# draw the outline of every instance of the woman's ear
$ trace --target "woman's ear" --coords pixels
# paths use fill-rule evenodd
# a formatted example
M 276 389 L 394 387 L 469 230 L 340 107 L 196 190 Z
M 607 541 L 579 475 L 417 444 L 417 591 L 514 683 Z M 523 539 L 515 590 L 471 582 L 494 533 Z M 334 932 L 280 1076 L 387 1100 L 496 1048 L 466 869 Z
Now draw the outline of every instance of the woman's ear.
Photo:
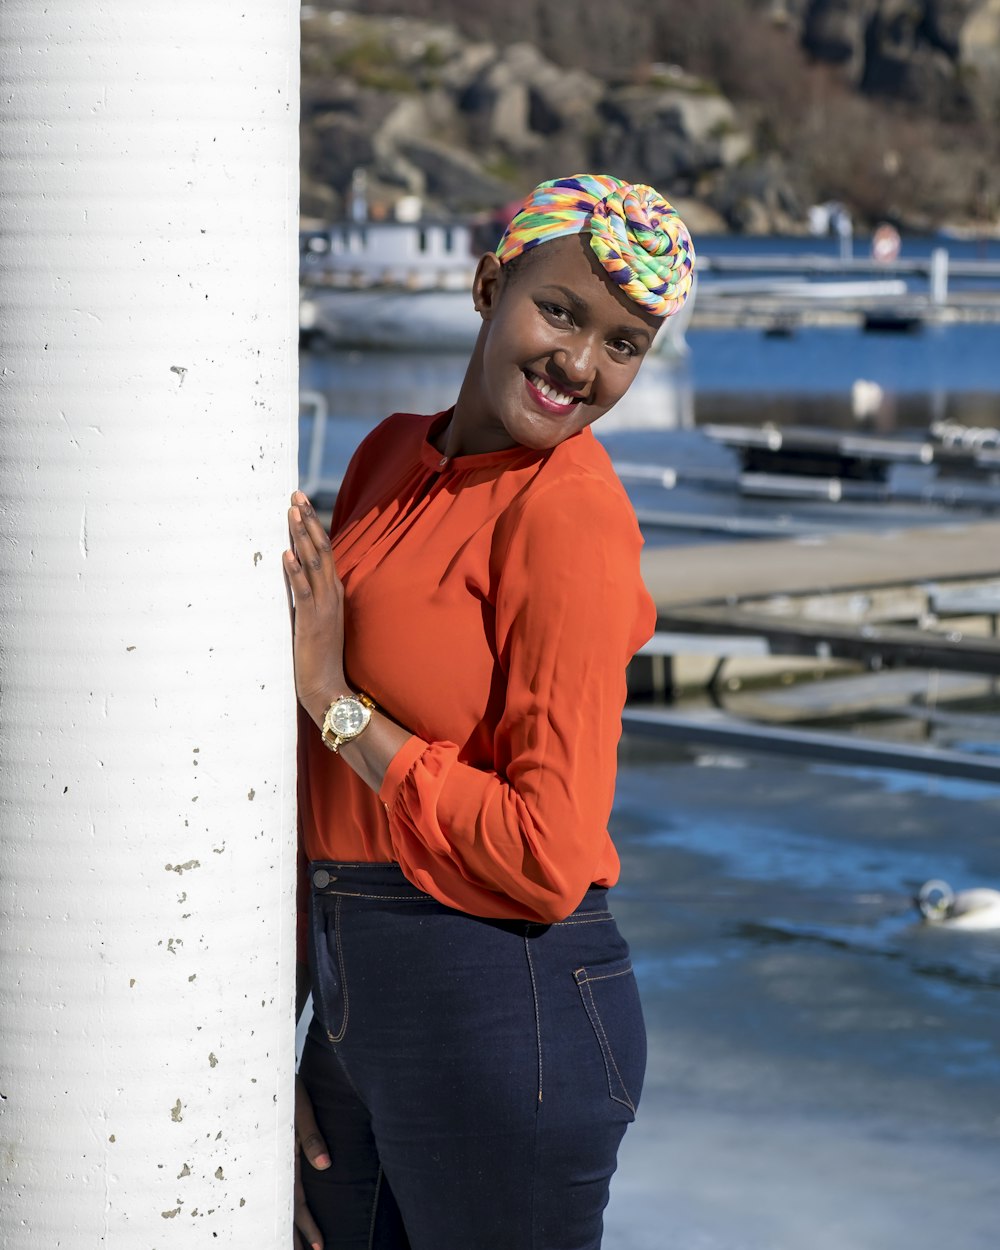
M 494 253 L 486 253 L 480 258 L 472 286 L 474 307 L 483 320 L 488 320 L 496 307 L 502 280 L 502 271 L 500 261 Z

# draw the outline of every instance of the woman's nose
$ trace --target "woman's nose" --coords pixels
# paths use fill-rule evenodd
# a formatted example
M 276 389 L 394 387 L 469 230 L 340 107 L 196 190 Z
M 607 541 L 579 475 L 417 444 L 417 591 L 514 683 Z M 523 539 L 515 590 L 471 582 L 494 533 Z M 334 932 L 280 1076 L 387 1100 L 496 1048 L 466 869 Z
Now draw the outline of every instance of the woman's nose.
M 552 361 L 562 380 L 575 387 L 583 386 L 592 377 L 592 363 L 593 357 L 592 346 L 586 337 L 582 336 L 570 345 L 562 346 L 553 352 Z

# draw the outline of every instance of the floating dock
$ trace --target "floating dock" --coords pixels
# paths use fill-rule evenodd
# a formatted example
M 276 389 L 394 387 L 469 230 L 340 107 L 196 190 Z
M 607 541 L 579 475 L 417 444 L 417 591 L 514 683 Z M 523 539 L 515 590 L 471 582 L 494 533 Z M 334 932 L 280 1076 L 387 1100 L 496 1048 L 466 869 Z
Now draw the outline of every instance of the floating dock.
M 1000 674 L 1000 521 L 979 521 L 899 530 L 838 532 L 799 538 L 720 543 L 693 547 L 647 548 L 642 572 L 658 608 L 658 632 L 629 668 L 630 692 L 640 699 L 668 699 L 667 706 L 628 706 L 622 721 L 627 732 L 687 743 L 796 755 L 865 767 L 890 767 L 1000 783 L 1000 759 L 996 753 L 946 749 L 923 742 L 887 741 L 815 729 L 815 721 L 851 717 L 860 691 L 844 691 L 844 673 L 915 669 L 943 675 L 934 685 L 939 694 L 966 689 L 959 674 L 978 679 L 977 692 L 997 693 Z M 777 682 L 797 669 L 841 679 L 811 683 L 796 707 L 770 708 L 764 695 L 757 704 L 764 718 L 735 716 L 722 706 L 723 669 L 744 679 Z M 707 691 L 715 707 L 676 705 L 675 694 L 698 686 Z M 887 714 L 906 717 L 906 690 L 885 704 Z M 870 713 L 879 701 L 868 700 L 861 712 Z
M 893 590 L 937 583 L 995 579 L 1000 577 L 1000 521 L 974 521 L 881 531 L 841 531 L 819 535 L 700 545 L 688 548 L 647 548 L 643 554 L 643 576 L 662 617 L 681 605 L 737 604 L 741 601 Z
M 627 732 L 662 740 L 719 747 L 732 751 L 750 751 L 821 760 L 828 763 L 871 768 L 889 768 L 992 783 L 1000 787 L 1000 759 L 937 748 L 930 745 L 874 741 L 848 735 L 764 724 L 731 716 L 720 710 L 706 710 L 692 716 L 672 709 L 628 707 L 623 714 L 623 729 Z
M 952 259 L 946 247 L 938 247 L 929 256 L 883 261 L 862 257 L 833 257 L 807 254 L 792 256 L 701 256 L 694 322 L 696 327 L 751 326 L 774 332 L 790 332 L 800 325 L 860 325 L 873 330 L 918 331 L 925 323 L 952 322 L 1000 323 L 1000 261 Z

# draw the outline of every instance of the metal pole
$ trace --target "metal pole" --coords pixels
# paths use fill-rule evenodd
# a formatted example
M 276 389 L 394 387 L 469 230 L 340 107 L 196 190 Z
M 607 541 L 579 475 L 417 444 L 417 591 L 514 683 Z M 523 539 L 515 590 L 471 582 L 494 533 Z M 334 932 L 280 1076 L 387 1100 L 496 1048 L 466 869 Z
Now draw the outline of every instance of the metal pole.
M 285 498 L 295 479 L 298 4 L 187 0 L 156 5 L 97 0 L 3 0 L 0 45 L 0 623 L 0 1243 L 8 1250 L 48 1246 L 161 1250 L 204 1245 L 270 1250 L 290 1243 L 294 729 L 287 609 L 279 576 Z
M 930 286 L 930 295 L 931 303 L 936 306 L 942 306 L 947 302 L 949 273 L 949 254 L 946 248 L 939 247 L 933 249 L 931 255 Z

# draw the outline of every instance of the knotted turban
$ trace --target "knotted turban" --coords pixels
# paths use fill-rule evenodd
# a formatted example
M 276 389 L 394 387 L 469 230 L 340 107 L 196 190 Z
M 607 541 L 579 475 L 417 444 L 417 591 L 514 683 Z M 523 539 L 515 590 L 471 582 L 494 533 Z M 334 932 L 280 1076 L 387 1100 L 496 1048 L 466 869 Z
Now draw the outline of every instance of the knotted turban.
M 531 193 L 512 220 L 495 251 L 502 265 L 531 248 L 554 238 L 589 232 L 591 247 L 607 274 L 629 298 L 656 317 L 668 317 L 681 307 L 691 291 L 695 254 L 690 235 L 673 206 L 649 185 L 627 183 L 612 176 L 583 174 L 542 183 Z

